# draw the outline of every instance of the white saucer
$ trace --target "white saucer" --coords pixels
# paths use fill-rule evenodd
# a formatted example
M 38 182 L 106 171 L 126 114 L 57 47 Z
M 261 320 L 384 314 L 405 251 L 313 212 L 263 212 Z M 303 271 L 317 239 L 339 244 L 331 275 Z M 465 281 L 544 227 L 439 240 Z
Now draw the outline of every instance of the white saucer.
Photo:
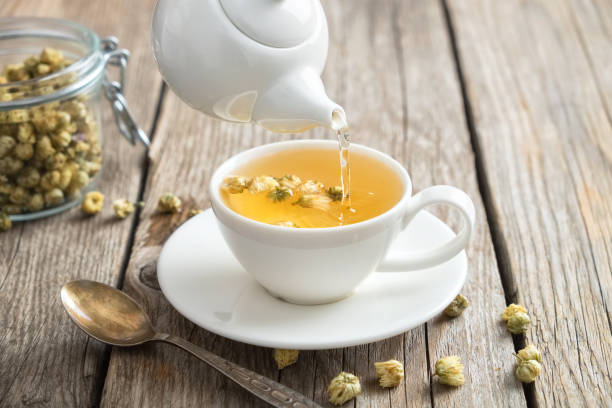
M 463 251 L 450 261 L 436 267 L 405 273 L 373 273 L 356 291 L 354 295 L 335 303 L 316 306 L 300 306 L 287 303 L 272 296 L 251 277 L 235 259 L 220 234 L 213 212 L 209 209 L 189 220 L 173 233 L 164 246 L 158 261 L 157 273 L 160 286 L 165 296 L 180 313 L 199 326 L 214 333 L 234 340 L 265 347 L 307 350 L 336 348 L 368 343 L 391 337 L 418 326 L 442 311 L 459 292 L 465 281 L 467 269 L 466 255 Z M 406 229 L 399 236 L 391 249 L 415 251 L 435 247 L 453 237 L 453 231 L 429 212 L 421 211 Z

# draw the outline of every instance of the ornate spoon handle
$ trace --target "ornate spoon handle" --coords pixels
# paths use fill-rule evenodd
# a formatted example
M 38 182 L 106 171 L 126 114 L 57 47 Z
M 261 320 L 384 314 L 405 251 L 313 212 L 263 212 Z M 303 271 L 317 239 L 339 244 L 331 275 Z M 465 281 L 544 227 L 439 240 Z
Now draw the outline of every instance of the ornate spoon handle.
M 186 351 L 210 365 L 248 391 L 275 407 L 282 408 L 322 408 L 318 404 L 294 390 L 282 384 L 242 367 L 193 344 L 179 337 L 167 334 L 159 333 L 155 335 L 154 340 L 166 342 L 174 345 Z

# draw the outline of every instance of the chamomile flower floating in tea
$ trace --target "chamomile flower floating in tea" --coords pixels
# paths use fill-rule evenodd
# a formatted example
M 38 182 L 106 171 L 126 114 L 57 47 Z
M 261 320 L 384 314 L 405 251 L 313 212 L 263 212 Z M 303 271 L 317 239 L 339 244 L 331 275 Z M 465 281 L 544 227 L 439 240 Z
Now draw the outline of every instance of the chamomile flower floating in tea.
M 229 208 L 248 218 L 273 225 L 313 228 L 341 226 L 367 220 L 383 213 L 395 205 L 401 197 L 404 188 L 398 175 L 388 166 L 365 154 L 355 154 L 351 161 L 353 182 L 351 189 L 351 206 L 345 198 L 341 184 L 337 150 L 327 149 L 302 149 L 277 152 L 268 156 L 264 156 L 233 170 L 233 174 L 226 177 L 221 184 L 220 191 L 223 200 Z

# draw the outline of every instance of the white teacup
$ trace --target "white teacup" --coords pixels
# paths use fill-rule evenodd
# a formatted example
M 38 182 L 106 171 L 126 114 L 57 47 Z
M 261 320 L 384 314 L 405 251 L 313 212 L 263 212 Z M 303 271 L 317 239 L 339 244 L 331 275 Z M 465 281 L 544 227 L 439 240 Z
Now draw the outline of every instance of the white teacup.
M 234 173 L 236 168 L 262 156 L 285 150 L 312 149 L 338 149 L 337 142 L 330 140 L 295 140 L 264 145 L 242 152 L 225 161 L 213 174 L 209 187 L 212 207 L 225 240 L 238 261 L 264 287 L 272 294 L 292 303 L 311 305 L 333 302 L 349 296 L 368 275 L 375 271 L 411 271 L 437 265 L 451 259 L 467 246 L 474 223 L 475 213 L 473 202 L 463 191 L 451 186 L 440 185 L 427 188 L 413 196 L 411 180 L 406 170 L 395 160 L 383 153 L 358 144 L 351 144 L 351 151 L 371 156 L 398 173 L 402 183 L 403 195 L 397 204 L 385 213 L 365 221 L 340 227 L 318 228 L 292 228 L 265 224 L 242 216 L 226 206 L 220 195 L 220 187 L 225 177 Z M 405 228 L 419 211 L 432 204 L 448 204 L 460 210 L 464 220 L 462 229 L 453 239 L 437 248 L 423 252 L 387 253 L 391 244 L 401 230 Z

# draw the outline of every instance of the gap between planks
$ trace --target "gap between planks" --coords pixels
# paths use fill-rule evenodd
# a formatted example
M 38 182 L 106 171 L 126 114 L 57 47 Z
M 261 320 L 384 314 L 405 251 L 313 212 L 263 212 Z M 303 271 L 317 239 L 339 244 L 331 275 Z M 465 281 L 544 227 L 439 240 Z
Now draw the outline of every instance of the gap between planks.
M 466 89 L 466 84 L 461 63 L 453 22 L 447 4 L 447 0 L 440 0 L 443 11 L 450 42 L 457 76 L 459 82 L 467 127 L 474 156 L 477 185 L 482 198 L 487 222 L 489 226 L 494 253 L 497 263 L 503 291 L 507 304 L 513 303 L 517 301 L 518 290 L 512 277 L 512 272 L 510 266 L 508 249 L 494 210 L 490 187 L 486 178 L 482 150 L 477 135 L 472 108 Z M 535 386 L 534 383 L 522 384 L 526 402 L 528 408 L 534 408 L 538 407 L 535 395 Z M 512 335 L 514 347 L 516 352 L 526 346 L 525 337 L 521 335 Z
M 130 227 L 129 237 L 126 244 L 127 248 L 121 263 L 121 266 L 117 282 L 117 288 L 121 290 L 123 287 L 126 271 L 133 251 L 135 236 L 140 220 L 141 207 L 136 206 L 136 210 L 132 216 L 132 223 Z M 96 407 L 100 407 L 109 366 L 112 346 L 105 345 L 104 348 L 98 381 L 94 389 L 95 395 L 94 401 Z M 162 80 L 159 93 L 157 98 L 154 116 L 153 116 L 149 130 L 148 135 L 151 142 L 153 141 L 162 109 L 163 104 L 167 91 L 167 84 Z M 148 153 L 143 160 L 143 169 L 139 183 L 136 203 L 143 200 L 145 188 L 150 166 L 150 159 Z M 91 340 L 88 336 L 87 341 Z

